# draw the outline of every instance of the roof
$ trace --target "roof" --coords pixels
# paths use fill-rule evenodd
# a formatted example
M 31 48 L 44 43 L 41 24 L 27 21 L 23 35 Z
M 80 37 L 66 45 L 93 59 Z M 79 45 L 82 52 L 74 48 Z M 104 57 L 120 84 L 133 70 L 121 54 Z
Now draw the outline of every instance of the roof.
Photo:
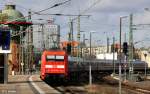
M 8 16 L 8 17 L 7 21 L 13 21 L 17 19 L 17 21 L 26 21 L 22 13 L 15 9 L 15 5 L 6 5 L 4 10 L 2 10 L 2 14 L 7 14 Z M 21 19 L 18 19 L 19 18 Z
M 33 23 L 31 22 L 23 22 L 13 21 L 11 22 L 7 21 L 5 22 L 0 22 L 0 24 L 10 24 L 23 25 L 31 25 Z
M 8 27 L 10 27 L 13 31 L 17 31 L 20 30 L 20 26 L 24 26 L 23 27 L 25 30 L 27 26 L 32 25 L 32 22 L 27 22 L 25 18 L 22 13 L 15 9 L 15 5 L 5 5 L 5 9 L 1 11 L 3 12 L 0 13 L 0 24 L 8 25 Z

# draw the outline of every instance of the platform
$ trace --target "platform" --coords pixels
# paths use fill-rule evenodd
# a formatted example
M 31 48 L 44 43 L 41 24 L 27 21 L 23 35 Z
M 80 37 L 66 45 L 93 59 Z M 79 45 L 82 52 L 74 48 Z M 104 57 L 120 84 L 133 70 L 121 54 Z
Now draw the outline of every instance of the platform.
M 8 84 L 0 84 L 0 94 L 62 94 L 56 90 L 48 85 L 44 82 L 41 80 L 39 75 L 13 75 L 15 76 L 9 75 L 8 78 Z

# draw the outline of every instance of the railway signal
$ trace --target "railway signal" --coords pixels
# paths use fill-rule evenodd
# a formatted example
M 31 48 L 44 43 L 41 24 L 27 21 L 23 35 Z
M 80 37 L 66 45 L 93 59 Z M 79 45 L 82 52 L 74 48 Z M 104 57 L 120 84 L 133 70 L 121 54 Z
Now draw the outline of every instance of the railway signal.
M 126 56 L 128 52 L 128 44 L 129 43 L 125 42 L 123 44 L 123 52 Z
M 68 43 L 67 46 L 67 53 L 70 54 L 71 54 L 71 43 Z
M 5 50 L 10 50 L 10 30 L 1 29 L 0 32 L 0 42 L 1 52 L 0 53 L 3 53 L 3 50 L 7 51 Z
M 3 67 L 3 74 L 4 76 L 3 75 L 4 83 L 7 84 L 8 80 L 8 67 L 7 63 L 8 61 L 8 57 L 7 53 L 10 53 L 10 30 L 9 29 L 1 28 L 0 29 L 0 51 L 1 55 L 2 55 L 4 56 L 0 58 L 3 59 L 2 63 L 4 63 L 2 67 Z

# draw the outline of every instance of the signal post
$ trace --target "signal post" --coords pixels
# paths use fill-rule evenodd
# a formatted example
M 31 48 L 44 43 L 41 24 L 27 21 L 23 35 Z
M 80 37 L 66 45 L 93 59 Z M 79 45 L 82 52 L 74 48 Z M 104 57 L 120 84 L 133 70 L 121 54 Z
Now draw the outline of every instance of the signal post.
M 1 74 L 3 78 L 1 79 L 4 81 L 1 81 L 2 83 L 7 84 L 8 82 L 8 53 L 12 52 L 10 50 L 10 31 L 11 30 L 7 29 L 0 28 L 0 55 L 1 53 L 0 58 L 1 63 L 2 63 L 4 64 L 0 64 L 1 65 L 0 68 L 1 66 L 1 71 L 3 71 L 2 75 L 1 73 L 0 76 Z

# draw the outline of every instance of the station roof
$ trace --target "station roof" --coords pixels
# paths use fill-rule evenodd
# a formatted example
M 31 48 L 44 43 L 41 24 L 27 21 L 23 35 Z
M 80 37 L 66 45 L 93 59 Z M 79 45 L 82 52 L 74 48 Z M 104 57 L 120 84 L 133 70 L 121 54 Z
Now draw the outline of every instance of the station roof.
M 10 25 L 10 24 L 23 26 L 24 25 L 29 25 L 33 24 L 30 22 L 26 22 L 26 20 L 22 13 L 17 10 L 16 11 L 15 5 L 5 5 L 5 9 L 1 11 L 0 16 L 1 16 L 0 23 L 1 24 Z

